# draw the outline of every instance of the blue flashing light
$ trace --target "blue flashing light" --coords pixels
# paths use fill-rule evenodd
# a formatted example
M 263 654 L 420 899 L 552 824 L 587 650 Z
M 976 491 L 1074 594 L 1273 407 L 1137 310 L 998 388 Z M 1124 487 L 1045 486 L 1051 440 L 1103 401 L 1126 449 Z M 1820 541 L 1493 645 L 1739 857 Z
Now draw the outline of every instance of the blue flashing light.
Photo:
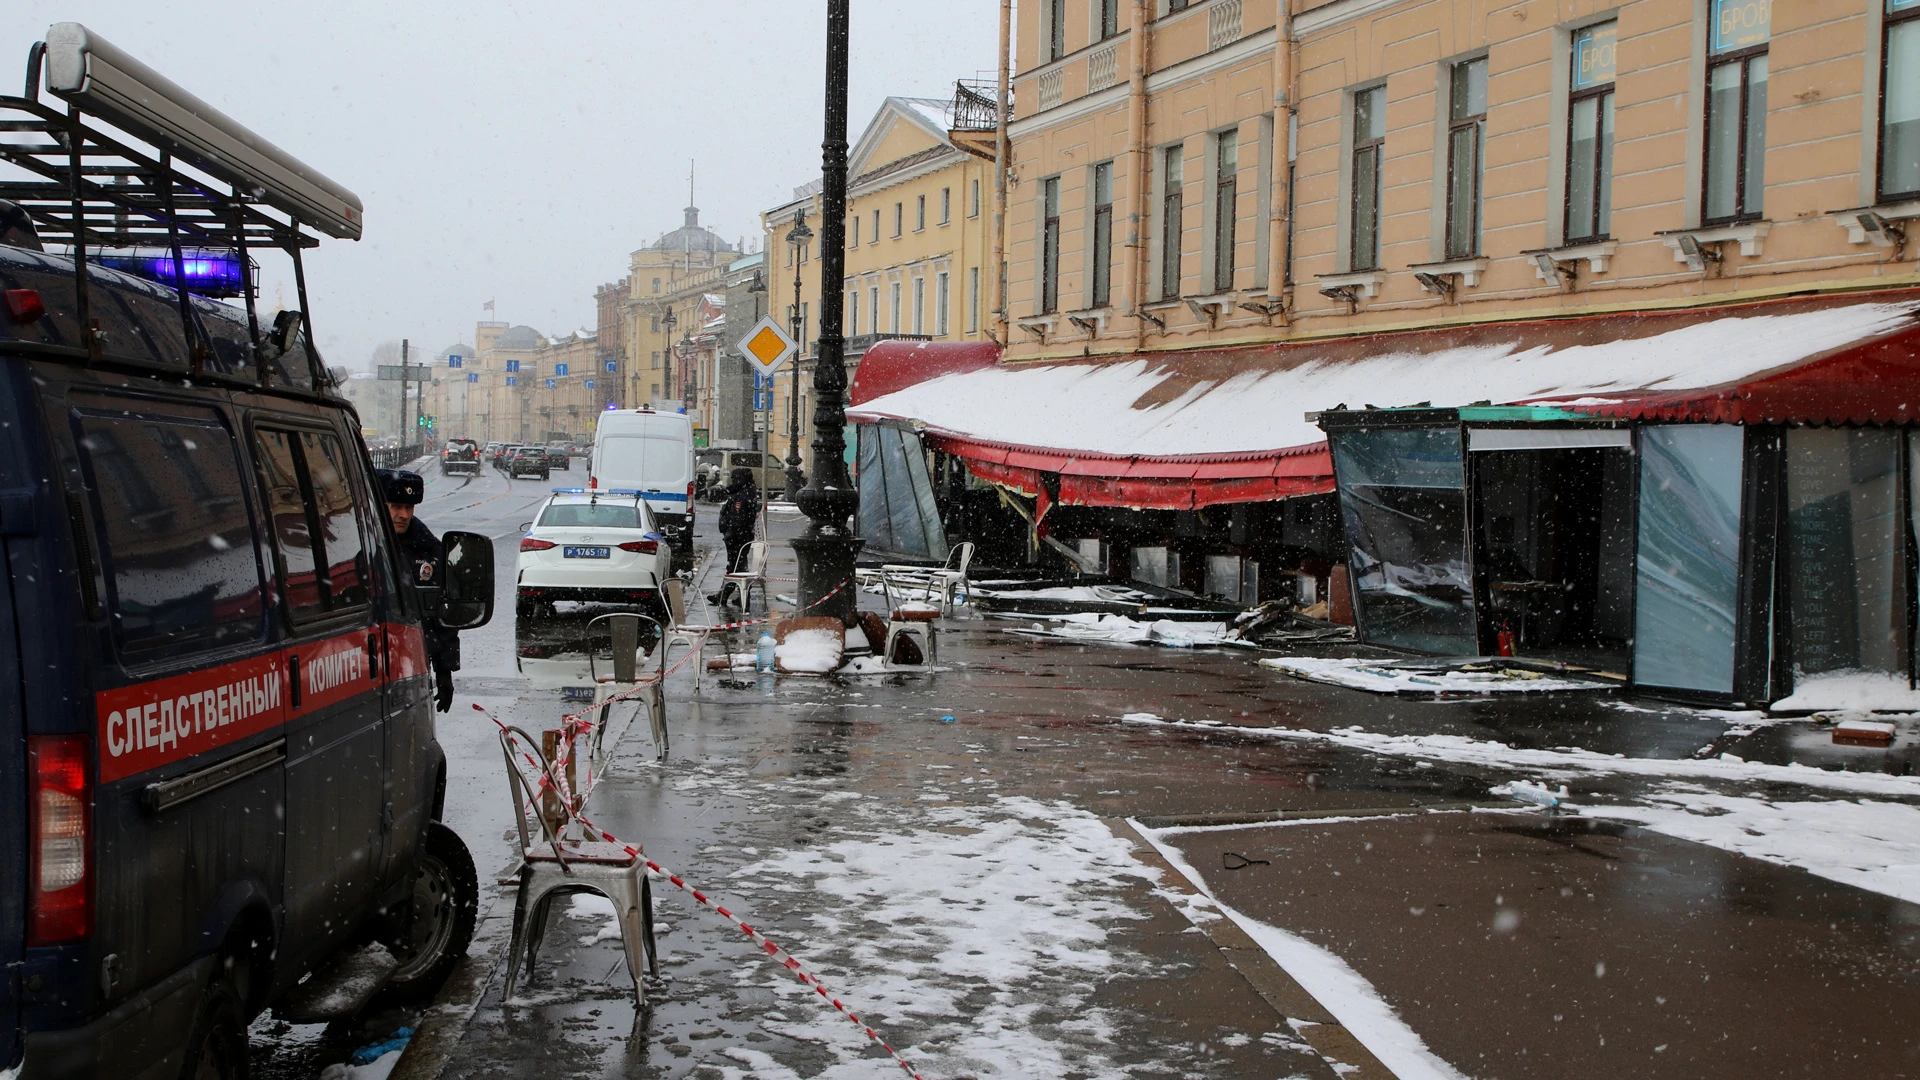
M 615 403 L 610 402 L 606 407 L 606 411 L 617 411 L 618 405 Z
M 226 297 L 240 295 L 244 292 L 246 278 L 237 252 L 220 249 L 182 249 L 186 292 L 211 297 Z M 175 263 L 170 249 L 136 248 L 105 251 L 94 256 L 94 261 L 102 266 L 171 287 L 175 285 Z
M 551 490 L 556 494 L 582 494 L 586 493 L 586 489 L 577 487 L 556 487 Z

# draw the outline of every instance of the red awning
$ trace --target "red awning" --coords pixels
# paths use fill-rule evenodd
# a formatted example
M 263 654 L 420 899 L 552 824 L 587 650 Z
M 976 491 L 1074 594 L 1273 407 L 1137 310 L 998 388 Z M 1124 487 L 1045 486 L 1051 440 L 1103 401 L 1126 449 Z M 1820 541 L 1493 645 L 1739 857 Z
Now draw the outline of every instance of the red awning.
M 937 448 L 967 460 L 976 472 L 1031 493 L 1043 489 L 1041 473 L 1057 474 L 1062 503 L 1182 510 L 1332 491 L 1332 471 L 1324 437 L 1308 415 L 1338 408 L 1542 404 L 1601 417 L 1725 423 L 1910 423 L 1920 406 L 1920 291 L 1906 289 L 1701 307 L 1486 323 L 1266 345 L 1016 364 L 998 364 L 991 344 L 882 343 L 863 357 L 850 419 L 910 425 Z

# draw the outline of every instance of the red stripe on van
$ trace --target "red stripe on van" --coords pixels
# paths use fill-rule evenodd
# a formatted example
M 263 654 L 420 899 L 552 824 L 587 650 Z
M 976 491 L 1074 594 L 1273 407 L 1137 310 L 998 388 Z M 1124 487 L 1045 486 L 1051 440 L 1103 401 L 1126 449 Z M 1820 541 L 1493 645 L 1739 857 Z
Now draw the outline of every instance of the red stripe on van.
M 283 654 L 278 652 L 212 668 L 96 693 L 100 782 L 108 783 L 224 746 L 283 724 L 287 716 L 288 686 Z

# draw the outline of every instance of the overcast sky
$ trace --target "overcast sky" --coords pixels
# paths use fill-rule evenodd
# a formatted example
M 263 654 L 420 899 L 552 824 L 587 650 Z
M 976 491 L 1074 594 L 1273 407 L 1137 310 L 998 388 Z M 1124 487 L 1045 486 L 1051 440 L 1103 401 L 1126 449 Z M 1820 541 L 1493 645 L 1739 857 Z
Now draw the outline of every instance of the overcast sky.
M 353 192 L 366 204 L 366 232 L 361 242 L 325 240 L 306 262 L 315 331 L 329 362 L 362 368 L 377 342 L 405 337 L 432 352 L 470 338 L 484 301 L 496 300 L 495 317 L 554 334 L 594 326 L 593 289 L 624 275 L 629 253 L 681 223 L 691 158 L 701 219 L 732 242 L 758 236 L 758 212 L 790 199 L 792 188 L 820 175 L 825 0 L 741 0 L 511 3 L 404 0 L 250 4 L 139 0 L 69 0 L 58 5 L 0 3 L 0 79 L 17 86 L 28 48 L 56 18 L 86 25 Z M 991 0 L 853 0 L 849 139 L 855 139 L 887 95 L 948 97 L 954 79 L 989 74 L 995 65 L 998 5 Z M 275 304 L 277 280 L 268 280 L 262 307 Z

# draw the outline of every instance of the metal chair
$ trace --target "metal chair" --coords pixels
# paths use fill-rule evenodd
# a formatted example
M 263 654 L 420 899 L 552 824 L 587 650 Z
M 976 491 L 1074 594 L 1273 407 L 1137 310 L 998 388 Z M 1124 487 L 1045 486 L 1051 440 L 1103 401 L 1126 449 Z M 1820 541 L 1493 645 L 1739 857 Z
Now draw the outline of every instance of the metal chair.
M 600 710 L 594 738 L 593 759 L 596 767 L 603 767 L 606 759 L 603 742 L 611 713 L 611 699 L 628 692 L 646 678 L 655 680 L 640 699 L 646 707 L 658 756 L 664 758 L 668 750 L 664 675 L 669 647 L 675 641 L 688 641 L 684 634 L 671 635 L 655 619 L 640 613 L 618 612 L 598 616 L 588 622 L 589 641 L 594 626 L 602 622 L 608 624 L 611 641 L 611 670 L 603 673 L 597 666 L 600 661 L 596 651 L 588 648 L 589 672 L 595 687 L 596 705 Z M 639 627 L 642 620 L 655 626 L 655 646 L 642 662 L 639 644 Z
M 752 586 L 759 585 L 765 600 L 765 570 L 769 544 L 764 540 L 753 540 L 743 549 L 736 565 L 725 576 L 722 587 L 723 597 L 730 585 L 737 590 L 742 611 L 749 610 Z
M 928 595 L 923 586 L 897 583 L 891 574 L 881 576 L 881 580 L 887 603 L 888 621 L 882 656 L 884 663 L 893 663 L 896 643 L 900 637 L 917 638 L 928 665 L 937 664 L 937 634 L 934 624 L 941 614 L 940 606 L 925 600 L 909 599 L 905 594 L 910 590 L 923 596 Z
M 968 591 L 969 585 L 968 574 L 971 560 L 975 550 L 975 544 L 969 540 L 953 548 L 944 567 L 930 573 L 934 587 L 940 592 L 942 612 L 951 613 L 957 596 Z
M 553 765 L 538 741 L 519 728 L 505 727 L 499 737 L 507 767 L 521 852 L 517 897 L 502 1002 L 512 999 L 523 961 L 530 979 L 554 900 L 581 893 L 602 895 L 614 904 L 638 1008 L 646 1005 L 642 971 L 658 976 L 650 885 L 641 858 L 617 844 L 563 838 L 579 808 L 556 799 L 546 808 L 515 760 L 516 736 L 549 788 L 557 790 Z M 535 841 L 528 827 L 529 815 L 540 824 L 541 836 Z

